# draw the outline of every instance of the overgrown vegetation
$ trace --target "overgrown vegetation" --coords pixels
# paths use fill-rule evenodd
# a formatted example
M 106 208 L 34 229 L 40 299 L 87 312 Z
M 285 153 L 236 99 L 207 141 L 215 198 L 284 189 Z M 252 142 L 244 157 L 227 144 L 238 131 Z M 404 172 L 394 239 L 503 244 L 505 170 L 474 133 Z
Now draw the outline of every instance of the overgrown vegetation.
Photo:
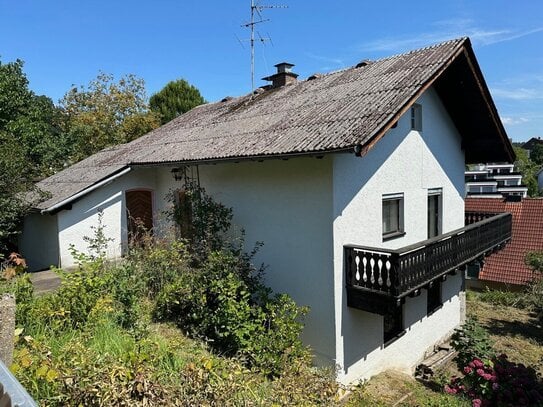
M 471 292 L 468 299 L 468 309 L 471 317 L 466 325 L 455 333 L 453 344 L 459 353 L 457 361 L 461 376 L 453 377 L 445 387 L 447 393 L 471 400 L 472 406 L 543 406 L 543 383 L 541 377 L 543 371 L 541 346 L 543 342 L 540 323 L 531 308 L 521 308 L 518 301 L 515 308 L 509 305 L 503 305 L 502 301 L 510 296 Z M 517 297 L 530 295 L 515 293 Z M 525 298 L 524 303 L 530 304 Z M 510 354 L 510 358 L 505 354 Z
M 480 324 L 475 319 L 469 318 L 462 327 L 456 329 L 451 339 L 451 344 L 458 353 L 457 358 L 456 357 L 459 366 L 463 367 L 475 359 L 489 359 L 494 355 L 491 341 L 488 334 Z
M 105 240 L 100 222 L 88 240 L 89 255 L 73 251 L 80 268 L 70 273 L 57 270 L 63 281 L 57 292 L 39 297 L 32 296 L 32 286 L 25 275 L 3 279 L 1 290 L 15 293 L 17 301 L 17 344 L 12 371 L 42 406 L 112 405 L 234 405 L 333 405 L 336 401 L 337 387 L 332 370 L 313 369 L 308 351 L 299 340 L 305 308 L 299 307 L 286 295 L 276 295 L 263 285 L 262 270 L 251 264 L 253 253 L 245 254 L 238 242 L 233 244 L 221 236 L 221 247 L 202 247 L 197 259 L 193 259 L 191 242 L 177 239 L 161 240 L 145 234 L 131 249 L 125 261 L 120 264 L 108 263 L 105 258 Z M 212 200 L 200 189 L 198 199 L 191 202 L 195 214 L 201 201 L 213 209 Z M 223 210 L 223 217 L 213 217 L 209 224 L 229 222 L 231 211 Z M 208 244 L 216 244 L 217 240 L 207 239 Z

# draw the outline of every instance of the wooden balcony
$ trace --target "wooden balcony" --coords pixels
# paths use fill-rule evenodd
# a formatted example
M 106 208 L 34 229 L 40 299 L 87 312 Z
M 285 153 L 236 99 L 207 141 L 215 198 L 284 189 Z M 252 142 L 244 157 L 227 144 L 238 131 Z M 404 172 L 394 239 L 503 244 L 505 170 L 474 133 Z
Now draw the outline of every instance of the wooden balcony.
M 391 307 L 399 306 L 407 295 L 414 295 L 419 290 L 440 278 L 446 278 L 447 274 L 456 272 L 471 262 L 482 259 L 493 252 L 502 248 L 511 238 L 512 217 L 508 212 L 488 217 L 490 214 L 466 214 L 466 226 L 448 233 L 395 250 L 348 245 L 344 247 L 346 267 L 346 282 L 348 306 L 384 315 Z

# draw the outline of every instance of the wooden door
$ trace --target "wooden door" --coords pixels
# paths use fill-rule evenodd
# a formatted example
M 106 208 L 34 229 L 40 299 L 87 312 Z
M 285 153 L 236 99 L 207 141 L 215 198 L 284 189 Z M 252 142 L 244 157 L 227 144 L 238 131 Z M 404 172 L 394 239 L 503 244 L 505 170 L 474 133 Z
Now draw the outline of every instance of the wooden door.
M 152 191 L 148 190 L 134 190 L 125 192 L 126 202 L 128 233 L 129 239 L 132 240 L 146 231 L 152 233 L 153 223 Z

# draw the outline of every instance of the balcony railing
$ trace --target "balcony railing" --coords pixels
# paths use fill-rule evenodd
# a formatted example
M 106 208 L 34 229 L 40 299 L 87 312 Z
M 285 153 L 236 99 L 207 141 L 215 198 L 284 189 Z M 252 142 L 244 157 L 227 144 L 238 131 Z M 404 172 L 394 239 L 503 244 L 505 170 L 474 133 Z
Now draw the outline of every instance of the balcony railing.
M 365 247 L 349 245 L 344 247 L 346 263 L 346 279 L 349 305 L 375 312 L 384 305 L 400 301 L 404 297 L 427 285 L 434 280 L 500 248 L 511 238 L 511 214 L 504 213 L 480 220 L 489 214 L 474 214 L 471 219 L 466 219 L 467 226 L 448 233 L 395 250 Z M 369 294 L 372 298 L 362 296 Z M 374 305 L 367 305 L 372 301 Z

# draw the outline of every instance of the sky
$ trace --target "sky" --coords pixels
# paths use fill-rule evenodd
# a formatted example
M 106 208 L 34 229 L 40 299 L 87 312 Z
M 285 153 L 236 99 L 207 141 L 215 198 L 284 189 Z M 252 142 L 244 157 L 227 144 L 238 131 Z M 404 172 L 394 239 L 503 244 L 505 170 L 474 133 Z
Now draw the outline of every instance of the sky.
M 19 59 L 25 62 L 24 68 L 33 91 L 51 97 L 56 103 L 73 86 L 87 85 L 101 71 L 112 74 L 118 79 L 127 74 L 134 74 L 145 80 L 148 96 L 158 91 L 171 80 L 183 78 L 198 88 L 206 100 L 212 102 L 228 96 L 238 96 L 251 92 L 249 30 L 241 26 L 249 21 L 251 0 L 147 0 L 96 0 L 92 1 L 62 0 L 0 0 L 0 61 L 4 63 Z M 377 59 L 462 36 L 470 37 L 480 66 L 508 134 L 516 142 L 543 135 L 543 0 L 368 1 L 364 0 L 258 0 L 256 4 L 288 6 L 284 8 L 265 8 L 260 15 L 267 21 L 257 24 L 256 38 L 272 38 L 264 43 L 258 40 L 255 49 L 255 86 L 265 84 L 260 78 L 275 73 L 274 64 L 285 61 L 295 64 L 293 70 L 303 79 L 316 72 L 324 73 L 352 66 L 364 59 Z

